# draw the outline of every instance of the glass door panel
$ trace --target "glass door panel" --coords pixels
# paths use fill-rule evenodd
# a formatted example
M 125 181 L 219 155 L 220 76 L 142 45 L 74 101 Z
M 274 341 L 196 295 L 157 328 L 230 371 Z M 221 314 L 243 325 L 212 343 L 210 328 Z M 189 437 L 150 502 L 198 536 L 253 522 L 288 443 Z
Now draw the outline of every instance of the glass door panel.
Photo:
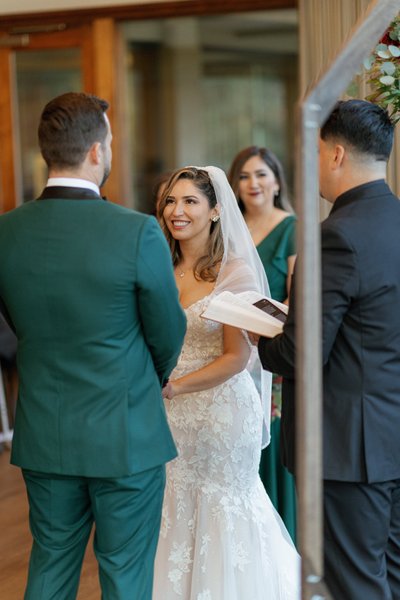
M 60 94 L 71 91 L 82 91 L 83 85 L 81 67 L 81 48 L 66 48 L 54 49 L 19 51 L 15 53 L 16 80 L 17 148 L 17 162 L 20 166 L 20 183 L 21 195 L 23 202 L 31 200 L 38 196 L 46 181 L 47 175 L 47 168 L 39 152 L 37 137 L 37 129 L 41 112 L 45 104 L 54 97 Z
M 298 73 L 297 14 L 295 10 L 268 10 L 217 16 L 174 18 L 126 22 L 121 27 L 125 42 L 127 90 L 126 111 L 128 124 L 130 173 L 135 208 L 148 212 L 153 212 L 153 187 L 160 173 L 188 164 L 215 164 L 227 171 L 235 154 L 243 148 L 254 144 L 268 147 L 279 157 L 284 166 L 289 182 L 293 182 L 294 143 L 293 138 Z

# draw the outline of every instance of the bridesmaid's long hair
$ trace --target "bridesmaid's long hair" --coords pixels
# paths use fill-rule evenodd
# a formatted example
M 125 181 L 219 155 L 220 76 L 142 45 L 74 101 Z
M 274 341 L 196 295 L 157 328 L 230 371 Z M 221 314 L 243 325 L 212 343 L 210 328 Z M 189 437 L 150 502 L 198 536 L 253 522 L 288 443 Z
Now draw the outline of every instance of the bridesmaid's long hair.
M 167 183 L 163 192 L 158 206 L 157 215 L 158 220 L 164 233 L 170 248 L 174 267 L 178 265 L 182 258 L 179 241 L 175 240 L 168 229 L 165 222 L 163 215 L 167 200 L 173 188 L 179 179 L 189 179 L 203 195 L 207 197 L 210 209 L 214 208 L 218 204 L 213 186 L 207 172 L 201 169 L 194 167 L 185 167 L 172 173 Z M 216 281 L 220 264 L 222 260 L 224 252 L 224 247 L 220 219 L 216 222 L 211 222 L 210 229 L 210 233 L 205 254 L 198 258 L 193 268 L 194 275 L 196 279 L 211 282 Z
M 287 185 L 282 165 L 274 153 L 263 147 L 251 146 L 244 149 L 237 154 L 233 160 L 228 175 L 228 180 L 233 190 L 238 201 L 241 212 L 245 213 L 245 206 L 239 195 L 239 189 L 240 175 L 244 165 L 248 160 L 254 156 L 259 156 L 272 171 L 279 186 L 279 190 L 274 199 L 274 206 L 287 211 L 293 214 L 293 209 L 289 199 Z

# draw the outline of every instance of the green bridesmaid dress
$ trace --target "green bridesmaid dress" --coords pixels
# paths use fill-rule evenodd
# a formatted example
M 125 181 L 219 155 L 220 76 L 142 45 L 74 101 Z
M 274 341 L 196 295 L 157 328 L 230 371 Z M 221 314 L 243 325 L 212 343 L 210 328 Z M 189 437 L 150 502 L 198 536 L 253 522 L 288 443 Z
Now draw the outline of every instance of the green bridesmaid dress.
M 289 472 L 281 463 L 279 447 L 280 443 L 281 385 L 282 378 L 277 375 L 273 375 L 272 392 L 272 405 L 271 440 L 269 446 L 262 451 L 260 466 L 260 476 L 270 499 L 281 516 L 294 542 L 296 542 L 296 496 L 293 476 Z M 283 219 L 258 245 L 257 249 L 266 272 L 272 298 L 282 302 L 287 298 L 287 275 L 288 271 L 287 258 L 296 254 L 295 243 L 295 228 L 296 218 L 293 214 Z

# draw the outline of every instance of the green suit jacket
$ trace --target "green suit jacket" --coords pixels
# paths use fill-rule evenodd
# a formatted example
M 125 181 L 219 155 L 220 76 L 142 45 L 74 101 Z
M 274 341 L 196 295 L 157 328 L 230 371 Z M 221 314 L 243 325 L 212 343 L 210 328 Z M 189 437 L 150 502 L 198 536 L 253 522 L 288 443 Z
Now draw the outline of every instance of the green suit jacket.
M 175 366 L 181 348 L 186 326 L 185 316 L 179 304 L 168 246 L 155 219 L 103 200 L 90 191 L 82 192 L 82 200 L 78 190 L 69 188 L 47 188 L 43 198 L 24 205 L 0 217 L 0 296 L 18 337 L 18 369 L 20 382 L 11 462 L 26 469 L 56 474 L 95 477 L 121 477 L 150 469 L 175 457 L 176 450 L 167 422 L 160 387 Z

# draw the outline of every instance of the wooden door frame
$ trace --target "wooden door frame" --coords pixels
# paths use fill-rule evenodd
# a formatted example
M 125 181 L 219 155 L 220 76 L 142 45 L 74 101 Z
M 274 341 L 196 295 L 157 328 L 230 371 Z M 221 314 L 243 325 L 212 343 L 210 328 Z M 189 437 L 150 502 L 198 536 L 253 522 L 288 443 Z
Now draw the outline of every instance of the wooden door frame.
M 116 24 L 113 19 L 101 18 L 77 27 L 72 26 L 61 30 L 12 35 L 0 30 L 0 40 L 4 40 L 0 48 L 0 75 L 2 83 L 0 90 L 0 146 L 3 150 L 0 154 L 0 212 L 4 212 L 16 207 L 21 201 L 21 190 L 17 188 L 20 179 L 18 171 L 19 160 L 18 156 L 17 119 L 15 112 L 16 100 L 14 53 L 20 48 L 26 51 L 56 48 L 80 48 L 82 53 L 83 91 L 103 97 L 111 104 L 108 115 L 115 135 L 113 146 L 114 159 L 112 172 L 103 192 L 119 202 L 123 198 L 124 184 L 122 177 L 122 166 L 119 158 L 122 154 L 118 133 L 121 129 L 116 121 L 119 114 L 117 107 L 117 76 L 120 52 L 117 42 Z
M 2 84 L 0 88 L 0 145 L 1 149 L 0 158 L 0 213 L 14 208 L 17 194 L 16 186 L 19 179 L 16 172 L 16 162 L 15 158 L 16 152 L 14 137 L 15 126 L 16 122 L 13 108 L 14 104 L 13 100 L 15 83 L 13 75 L 14 71 L 12 63 L 13 59 L 11 48 L 0 48 L 0 80 Z M 8 81 L 8 85 L 4 84 Z
M 13 62 L 14 49 L 29 43 L 28 49 L 47 49 L 53 47 L 80 47 L 82 51 L 83 89 L 106 99 L 111 104 L 108 114 L 114 135 L 112 172 L 103 192 L 115 202 L 127 203 L 131 195 L 126 152 L 126 127 L 124 121 L 123 93 L 118 93 L 123 85 L 123 46 L 117 23 L 127 20 L 133 20 L 220 14 L 248 11 L 297 8 L 297 0 L 177 0 L 125 6 L 110 6 L 91 9 L 67 10 L 19 14 L 2 16 L 0 30 L 0 73 L 2 84 L 0 91 L 0 142 L 2 150 L 0 157 L 0 212 L 15 208 L 21 193 L 17 188 L 19 179 L 17 171 L 18 164 L 16 145 L 18 141 L 13 134 L 16 130 L 14 69 Z
M 172 17 L 221 14 L 249 11 L 298 8 L 298 0 L 193 0 L 157 2 L 145 4 L 140 4 L 140 0 L 137 4 L 120 6 L 116 5 L 85 9 L 62 10 L 5 15 L 1 17 L 2 24 L 1 29 L 10 31 L 15 30 L 33 30 L 37 27 L 59 23 L 69 25 L 79 25 L 101 18 L 109 18 L 117 21 L 141 19 L 151 19 Z

